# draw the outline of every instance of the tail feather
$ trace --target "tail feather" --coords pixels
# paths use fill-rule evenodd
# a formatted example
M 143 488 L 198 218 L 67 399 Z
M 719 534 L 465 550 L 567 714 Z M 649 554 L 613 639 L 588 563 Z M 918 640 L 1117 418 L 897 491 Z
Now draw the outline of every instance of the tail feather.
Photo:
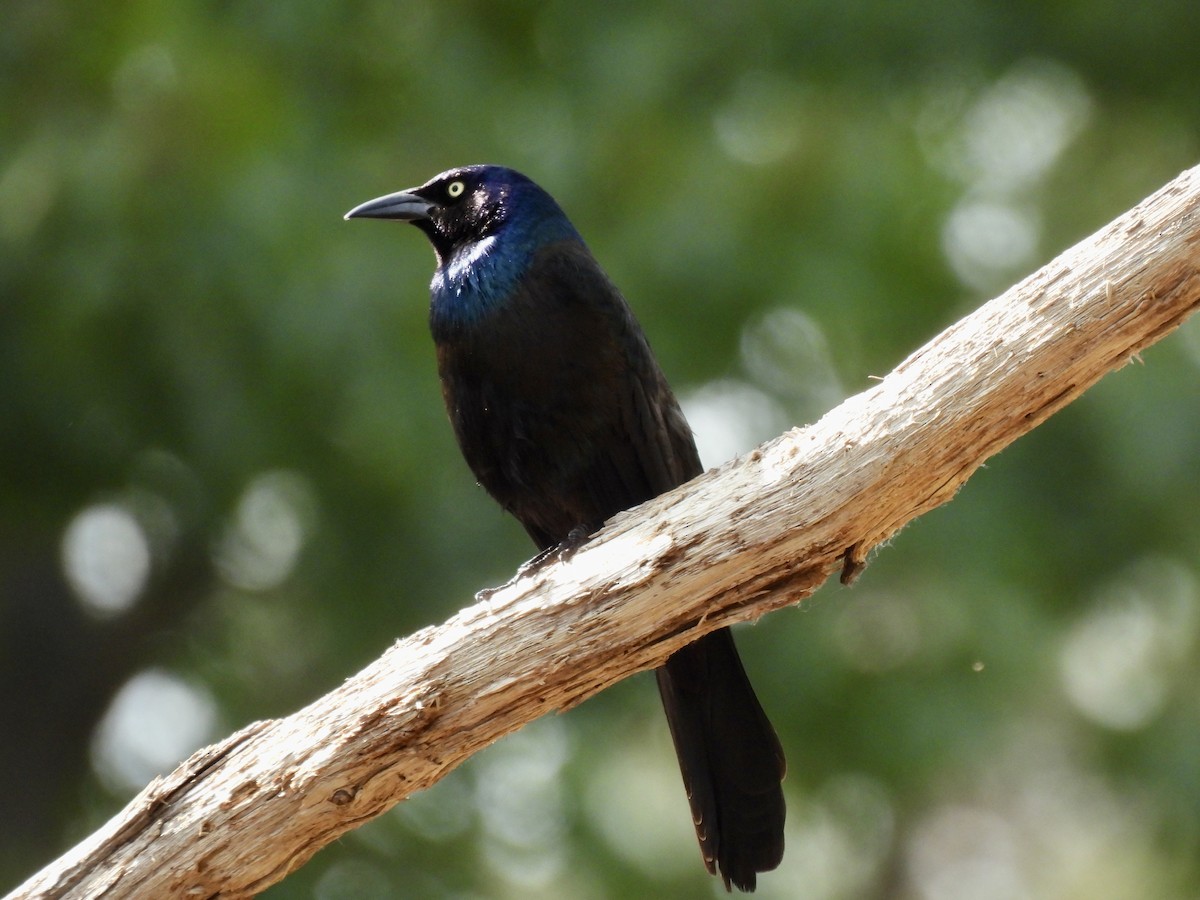
M 718 630 L 672 655 L 656 675 L 684 781 L 704 861 L 711 874 L 719 872 L 728 890 L 732 886 L 744 891 L 754 891 L 757 873 L 776 868 L 782 859 L 785 806 L 781 783 L 786 767 L 780 742 L 758 701 L 743 668 L 729 629 Z

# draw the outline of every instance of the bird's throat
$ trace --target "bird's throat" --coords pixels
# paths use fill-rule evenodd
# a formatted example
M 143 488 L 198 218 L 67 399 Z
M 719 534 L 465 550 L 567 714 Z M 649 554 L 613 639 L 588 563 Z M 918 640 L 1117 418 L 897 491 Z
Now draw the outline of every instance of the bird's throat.
M 431 283 L 431 300 L 430 321 L 435 340 L 478 325 L 490 317 L 508 301 L 528 268 L 533 254 L 521 248 L 514 250 L 500 247 L 500 237 L 493 235 L 460 247 L 447 261 L 436 270 Z

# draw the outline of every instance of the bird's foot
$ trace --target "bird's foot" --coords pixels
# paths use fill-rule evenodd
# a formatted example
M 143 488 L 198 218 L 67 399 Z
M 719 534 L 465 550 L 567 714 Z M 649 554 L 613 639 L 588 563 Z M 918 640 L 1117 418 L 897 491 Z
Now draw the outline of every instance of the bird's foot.
M 563 541 L 540 552 L 530 560 L 520 566 L 517 573 L 518 578 L 536 573 L 546 566 L 559 562 L 567 562 L 587 541 L 591 534 L 590 530 L 581 525 L 574 528 Z
M 572 529 L 565 540 L 554 549 L 561 561 L 568 561 L 588 540 L 592 532 L 586 526 L 580 525 Z

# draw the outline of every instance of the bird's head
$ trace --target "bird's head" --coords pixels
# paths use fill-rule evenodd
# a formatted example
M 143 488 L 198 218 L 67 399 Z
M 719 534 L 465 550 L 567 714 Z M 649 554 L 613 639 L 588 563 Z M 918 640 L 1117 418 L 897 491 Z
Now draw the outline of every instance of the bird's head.
M 447 170 L 420 186 L 389 194 L 363 203 L 348 212 L 344 218 L 378 218 L 408 221 L 422 230 L 433 244 L 440 266 L 447 267 L 464 251 L 473 256 L 478 243 L 502 236 L 514 246 L 531 250 L 551 241 L 578 237 L 577 232 L 553 198 L 524 175 L 507 168 L 491 165 L 474 165 Z

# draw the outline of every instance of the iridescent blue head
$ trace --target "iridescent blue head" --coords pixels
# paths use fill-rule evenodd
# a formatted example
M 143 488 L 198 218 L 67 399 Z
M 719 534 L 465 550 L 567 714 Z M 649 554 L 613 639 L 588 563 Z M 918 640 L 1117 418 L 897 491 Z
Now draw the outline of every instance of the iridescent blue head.
M 345 215 L 346 219 L 358 217 L 396 219 L 410 222 L 422 230 L 432 243 L 439 263 L 431 285 L 434 317 L 464 323 L 477 320 L 510 296 L 540 248 L 560 240 L 580 240 L 578 233 L 553 198 L 527 177 L 508 168 L 490 165 L 474 165 L 444 171 L 421 186 L 380 197 L 357 206 Z

